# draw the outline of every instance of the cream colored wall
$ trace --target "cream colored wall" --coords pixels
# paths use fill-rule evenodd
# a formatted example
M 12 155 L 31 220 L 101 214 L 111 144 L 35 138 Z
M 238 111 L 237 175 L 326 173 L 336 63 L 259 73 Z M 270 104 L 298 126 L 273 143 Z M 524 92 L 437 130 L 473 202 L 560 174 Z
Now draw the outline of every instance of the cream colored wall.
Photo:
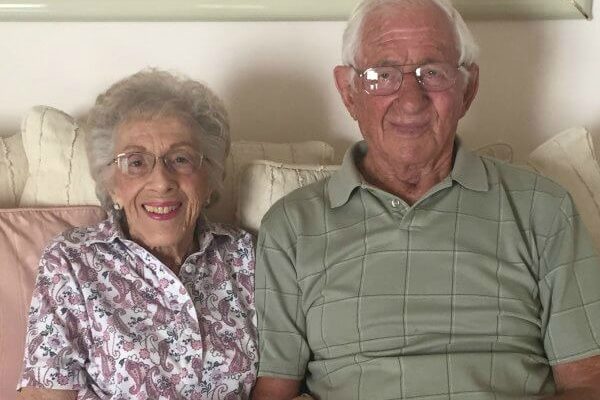
M 222 23 L 0 23 L 0 135 L 8 135 L 18 130 L 20 118 L 30 106 L 37 104 L 51 105 L 81 117 L 100 91 L 116 80 L 148 65 L 180 71 L 206 82 L 223 97 L 230 110 L 234 139 L 288 141 L 323 139 L 335 145 L 339 158 L 348 144 L 360 137 L 358 130 L 344 110 L 333 83 L 331 70 L 338 60 L 343 22 L 316 22 Z M 475 22 L 469 23 L 482 46 L 480 94 L 460 129 L 467 143 L 476 147 L 487 143 L 503 141 L 514 145 L 519 160 L 546 138 L 572 125 L 583 125 L 600 134 L 600 17 L 593 21 Z M 600 6 L 597 0 L 594 11 L 600 16 Z

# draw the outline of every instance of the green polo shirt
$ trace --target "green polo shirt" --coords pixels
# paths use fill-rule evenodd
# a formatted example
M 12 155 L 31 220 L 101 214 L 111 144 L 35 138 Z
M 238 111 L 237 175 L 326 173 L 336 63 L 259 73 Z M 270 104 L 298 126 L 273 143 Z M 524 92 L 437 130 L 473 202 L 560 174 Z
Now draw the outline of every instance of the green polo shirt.
M 295 191 L 277 202 L 264 217 L 257 244 L 256 291 L 260 346 L 259 376 L 306 379 L 309 390 L 320 400 L 387 399 L 521 399 L 555 391 L 550 365 L 600 355 L 600 266 L 588 236 L 567 192 L 555 183 L 532 172 L 473 154 L 458 144 L 452 173 L 412 206 L 395 196 L 363 182 L 354 160 L 364 156 L 367 145 L 361 141 L 348 152 L 340 170 L 330 178 Z

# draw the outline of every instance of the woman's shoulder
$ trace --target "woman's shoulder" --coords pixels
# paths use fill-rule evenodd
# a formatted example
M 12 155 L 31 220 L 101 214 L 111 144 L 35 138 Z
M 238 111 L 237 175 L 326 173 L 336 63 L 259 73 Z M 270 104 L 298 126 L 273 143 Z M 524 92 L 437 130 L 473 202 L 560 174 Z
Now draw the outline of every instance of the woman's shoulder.
M 50 242 L 48 246 L 49 248 L 64 247 L 83 247 L 98 242 L 103 242 L 110 241 L 114 234 L 115 230 L 112 221 L 108 218 L 95 224 L 84 226 L 77 226 L 71 227 L 54 237 Z

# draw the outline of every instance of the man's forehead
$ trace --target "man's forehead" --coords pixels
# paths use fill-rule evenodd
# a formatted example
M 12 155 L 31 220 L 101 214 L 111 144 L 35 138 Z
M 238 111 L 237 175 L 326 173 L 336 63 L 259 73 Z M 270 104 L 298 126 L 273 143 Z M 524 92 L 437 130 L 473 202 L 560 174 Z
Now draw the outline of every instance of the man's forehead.
M 367 44 L 379 43 L 383 44 L 387 42 L 399 40 L 413 40 L 420 37 L 430 37 L 441 31 L 436 27 L 431 26 L 411 27 L 401 27 L 386 29 L 380 26 L 381 27 L 373 27 L 371 32 L 368 32 L 369 28 L 365 29 L 363 37 Z
M 428 49 L 434 52 L 430 55 L 435 58 L 442 56 L 453 57 L 456 50 L 456 38 L 453 26 L 444 11 L 436 7 L 427 7 L 406 10 L 402 9 L 381 9 L 374 12 L 365 19 L 362 31 L 359 53 L 366 57 L 369 52 L 369 58 L 388 58 L 388 53 L 396 51 L 401 53 L 413 51 L 417 47 L 428 53 Z
M 409 8 L 403 7 L 383 6 L 374 10 L 365 18 L 362 30 L 363 38 L 370 35 L 377 36 L 388 33 L 400 35 L 409 35 L 421 33 L 434 33 L 432 32 L 447 33 L 454 30 L 448 15 L 436 5 L 424 5 Z

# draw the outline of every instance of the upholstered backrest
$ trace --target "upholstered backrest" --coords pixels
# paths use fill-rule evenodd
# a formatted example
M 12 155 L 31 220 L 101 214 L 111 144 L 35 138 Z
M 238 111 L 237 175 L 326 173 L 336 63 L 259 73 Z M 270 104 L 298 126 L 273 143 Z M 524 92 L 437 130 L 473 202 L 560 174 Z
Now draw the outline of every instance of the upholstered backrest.
M 0 209 L 0 367 L 0 400 L 11 400 L 15 398 L 15 389 L 21 369 L 29 304 L 37 270 L 38 261 L 43 249 L 52 237 L 73 226 L 86 226 L 97 222 L 106 217 L 104 211 L 98 207 L 57 207 L 59 208 Z
M 326 165 L 325 163 L 313 164 L 275 162 L 263 160 L 255 160 L 250 162 L 242 174 L 239 186 L 239 194 L 237 198 L 238 203 L 237 207 L 236 222 L 252 233 L 257 233 L 262 218 L 269 208 L 280 198 L 294 190 L 330 176 L 334 172 L 339 169 L 339 165 Z M 502 143 L 497 143 L 484 146 L 476 150 L 478 154 L 499 159 L 506 162 L 512 161 L 512 149 L 509 145 Z
M 0 141 L 0 173 L 6 170 L 6 174 L 0 175 L 0 207 L 25 207 L 71 205 L 100 205 L 95 193 L 95 184 L 91 177 L 84 145 L 86 133 L 71 116 L 61 111 L 47 106 L 36 106 L 29 111 L 22 121 L 22 134 Z M 249 162 L 258 159 L 266 159 L 284 163 L 323 164 L 331 163 L 333 156 L 333 148 L 324 142 L 314 141 L 292 143 L 240 142 L 232 142 L 231 152 L 226 164 L 226 175 L 222 192 L 219 201 L 206 210 L 211 219 L 221 222 L 235 223 L 236 206 L 241 173 Z

